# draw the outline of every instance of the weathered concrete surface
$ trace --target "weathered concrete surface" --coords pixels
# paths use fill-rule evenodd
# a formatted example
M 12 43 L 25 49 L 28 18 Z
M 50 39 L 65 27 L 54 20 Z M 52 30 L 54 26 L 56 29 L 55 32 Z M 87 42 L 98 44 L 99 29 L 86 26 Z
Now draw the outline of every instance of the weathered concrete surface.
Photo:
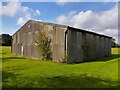
M 83 30 L 74 28 L 67 26 L 55 24 L 43 22 L 41 22 L 30 20 L 24 25 L 12 36 L 13 40 L 12 45 L 12 53 L 14 53 L 18 55 L 22 55 L 27 57 L 36 58 L 36 59 L 41 58 L 40 54 L 38 50 L 38 46 L 36 42 L 35 44 L 35 37 L 39 35 L 40 32 L 45 32 L 46 36 L 50 37 L 51 39 L 51 48 L 53 61 L 58 62 L 65 62 L 65 53 L 67 56 L 66 60 L 68 64 L 69 63 L 75 63 L 87 61 L 95 60 L 95 59 L 110 55 L 111 53 L 111 37 L 106 36 Z
M 109 37 L 107 37 L 103 35 L 96 34 L 89 32 L 85 32 L 82 30 L 74 30 L 74 28 L 70 28 L 68 29 L 67 38 L 67 52 L 68 58 L 67 63 L 74 63 L 88 61 L 95 60 L 95 59 L 110 55 L 111 53 L 111 38 Z
M 56 26 L 53 31 L 53 61 L 61 62 L 65 62 L 62 60 L 64 59 L 65 49 L 65 33 L 67 29 L 66 27 L 62 27 L 62 28 L 58 26 Z
M 30 57 L 38 59 L 41 58 L 40 54 L 38 50 L 38 45 L 36 44 L 34 38 L 35 40 L 36 36 L 38 36 L 40 31 L 42 31 L 46 33 L 46 36 L 50 37 L 52 41 L 51 42 L 51 48 L 53 59 L 53 61 L 59 62 L 63 62 L 62 61 L 64 57 L 65 47 L 65 33 L 67 29 L 67 28 L 68 27 L 59 25 L 48 23 L 41 23 L 36 21 L 30 20 L 32 21 L 28 21 L 28 23 L 27 23 L 21 28 L 20 29 L 20 30 L 13 35 L 12 53 L 14 53 L 18 55 L 22 55 L 22 54 L 21 50 L 23 46 L 23 56 Z
M 68 58 L 67 63 L 72 63 L 83 62 L 83 57 L 82 44 L 82 40 L 81 36 L 82 38 L 82 33 L 81 32 L 77 32 L 73 30 L 68 30 L 67 37 L 67 54 Z

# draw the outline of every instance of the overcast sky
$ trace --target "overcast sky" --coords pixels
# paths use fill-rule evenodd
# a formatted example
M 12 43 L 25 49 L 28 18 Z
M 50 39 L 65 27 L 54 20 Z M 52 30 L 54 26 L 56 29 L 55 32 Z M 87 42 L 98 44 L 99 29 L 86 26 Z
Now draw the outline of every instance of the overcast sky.
M 0 4 L 0 16 L 2 16 L 2 25 L 0 25 L 1 28 L 2 26 L 2 32 L 0 33 L 7 33 L 11 35 L 15 33 L 21 26 L 29 20 L 31 19 L 41 21 L 56 23 L 60 24 L 67 25 L 83 29 L 106 35 L 113 37 L 117 40 L 118 40 L 118 7 L 117 3 L 113 2 L 68 2 L 30 2 L 32 3 L 28 2 L 5 2 Z M 1 10 L 2 7 L 2 12 Z M 57 0 L 59 1 L 61 0 Z

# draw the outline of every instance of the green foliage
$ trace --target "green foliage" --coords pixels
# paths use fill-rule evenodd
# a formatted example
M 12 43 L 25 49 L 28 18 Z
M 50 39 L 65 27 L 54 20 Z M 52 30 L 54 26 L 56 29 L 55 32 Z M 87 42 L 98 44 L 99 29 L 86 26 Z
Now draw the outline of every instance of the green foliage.
M 67 53 L 65 51 L 64 56 L 62 59 L 62 63 L 67 63 L 67 58 L 68 60 Z
M 45 33 L 46 32 L 39 32 L 38 34 L 34 39 L 35 43 L 39 44 L 38 45 L 38 49 L 40 53 L 40 55 L 43 61 L 44 60 L 52 60 L 51 45 L 50 47 L 51 42 L 51 38 L 47 37 Z
M 113 48 L 118 47 L 120 47 L 120 45 L 117 43 L 116 43 L 114 38 L 112 38 L 112 46 Z
M 8 34 L 1 34 L 0 37 L 0 45 L 5 46 L 11 46 L 12 42 L 12 36 L 11 36 Z
M 1 48 L 2 48 L 2 61 L 0 64 L 0 65 L 2 69 L 2 88 L 117 88 L 118 86 L 118 49 L 116 48 L 112 49 L 112 53 L 113 53 L 111 56 L 102 58 L 97 61 L 92 62 L 88 62 L 77 64 L 69 64 L 55 63 L 51 61 L 41 61 L 29 58 L 26 58 L 22 56 L 18 56 L 14 54 L 11 54 L 10 51 L 11 48 L 9 47 L 0 47 Z

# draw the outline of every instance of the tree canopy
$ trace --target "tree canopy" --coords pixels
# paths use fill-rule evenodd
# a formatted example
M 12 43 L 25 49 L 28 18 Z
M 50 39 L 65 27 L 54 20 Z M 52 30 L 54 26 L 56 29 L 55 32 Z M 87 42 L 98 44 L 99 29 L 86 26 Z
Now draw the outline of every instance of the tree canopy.
M 112 38 L 112 45 L 113 49 L 115 47 L 120 47 L 120 45 L 117 43 L 116 43 L 114 38 Z
M 12 36 L 11 36 L 8 34 L 1 34 L 0 37 L 0 45 L 5 46 L 11 46 L 12 42 Z

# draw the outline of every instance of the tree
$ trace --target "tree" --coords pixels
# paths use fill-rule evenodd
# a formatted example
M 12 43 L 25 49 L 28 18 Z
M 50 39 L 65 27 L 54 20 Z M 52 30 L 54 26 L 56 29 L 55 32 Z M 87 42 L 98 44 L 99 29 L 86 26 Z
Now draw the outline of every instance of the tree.
M 112 38 L 112 47 L 120 47 L 120 45 L 117 43 L 116 43 L 114 38 Z
M 41 55 L 42 60 L 52 60 L 52 54 L 50 45 L 51 41 L 51 38 L 47 37 L 45 33 L 46 32 L 39 32 L 39 34 L 37 35 L 33 35 L 35 36 L 34 39 L 35 43 L 37 43 L 39 52 L 40 52 L 40 57 Z
M 112 47 L 115 47 L 116 43 L 115 44 L 115 40 L 116 39 L 112 38 Z
M 11 36 L 8 34 L 1 34 L 0 37 L 0 45 L 5 46 L 11 46 L 12 42 L 12 36 Z

